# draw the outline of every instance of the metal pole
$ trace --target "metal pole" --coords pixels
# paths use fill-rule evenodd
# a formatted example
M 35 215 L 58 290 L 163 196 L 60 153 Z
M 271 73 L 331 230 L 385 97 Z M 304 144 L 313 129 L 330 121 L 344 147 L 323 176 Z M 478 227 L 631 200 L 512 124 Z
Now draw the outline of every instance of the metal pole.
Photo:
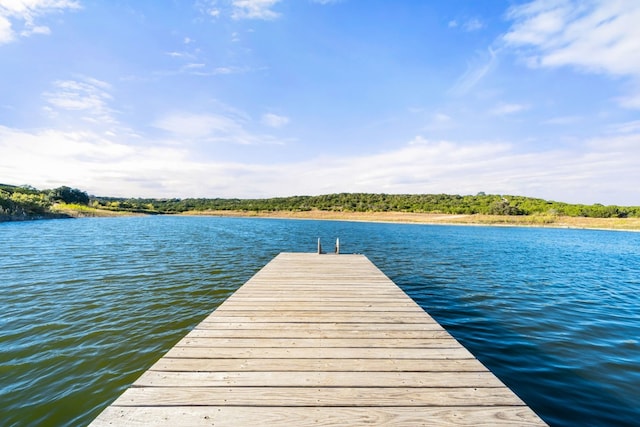
M 320 238 L 318 238 L 317 249 L 317 253 L 320 254 L 322 253 L 322 249 L 321 242 Z
M 338 237 L 336 240 L 335 253 L 338 254 L 340 253 L 340 242 Z

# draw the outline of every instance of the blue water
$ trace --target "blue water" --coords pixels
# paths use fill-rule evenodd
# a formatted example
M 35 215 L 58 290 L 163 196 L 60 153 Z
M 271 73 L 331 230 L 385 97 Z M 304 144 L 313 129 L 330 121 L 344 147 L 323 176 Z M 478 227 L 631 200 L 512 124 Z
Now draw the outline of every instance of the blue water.
M 329 246 L 339 236 L 343 252 L 364 253 L 470 350 L 551 425 L 639 425 L 640 414 L 640 233 L 556 229 L 444 226 L 200 217 L 135 217 L 0 223 L 0 425 L 86 425 L 161 355 L 274 256 L 283 251 L 314 252 L 318 236 Z

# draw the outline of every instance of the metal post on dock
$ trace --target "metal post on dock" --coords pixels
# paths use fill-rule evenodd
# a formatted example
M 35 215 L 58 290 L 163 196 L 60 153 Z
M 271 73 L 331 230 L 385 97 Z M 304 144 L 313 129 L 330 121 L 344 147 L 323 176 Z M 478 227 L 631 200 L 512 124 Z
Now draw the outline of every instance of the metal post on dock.
M 320 254 L 322 253 L 321 239 L 319 238 L 318 237 L 317 249 L 317 253 Z
M 335 253 L 338 254 L 340 253 L 340 242 L 338 237 L 336 240 Z

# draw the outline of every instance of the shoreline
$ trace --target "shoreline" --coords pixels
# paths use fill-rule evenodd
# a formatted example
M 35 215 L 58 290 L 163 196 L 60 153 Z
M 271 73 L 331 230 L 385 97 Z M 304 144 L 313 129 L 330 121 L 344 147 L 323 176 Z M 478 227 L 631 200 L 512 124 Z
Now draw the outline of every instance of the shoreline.
M 524 215 L 520 216 L 472 214 L 451 214 L 400 212 L 354 212 L 311 210 L 307 211 L 253 211 L 231 210 L 207 210 L 205 211 L 188 211 L 180 213 L 160 215 L 229 217 L 288 219 L 363 222 L 382 223 L 481 226 L 554 228 L 565 229 L 584 229 L 640 232 L 640 218 L 602 218 L 574 217 L 551 215 Z M 65 215 L 72 218 L 93 217 L 114 217 L 155 215 L 148 213 L 104 210 L 89 208 L 77 209 L 66 207 L 57 207 L 54 212 L 59 215 Z
M 177 215 L 196 216 L 241 217 L 284 219 L 321 220 L 413 224 L 446 225 L 489 226 L 585 229 L 621 231 L 640 231 L 640 218 L 596 218 L 541 215 L 517 216 L 508 216 L 473 214 L 444 214 L 401 212 L 348 212 L 312 210 L 308 211 L 273 211 L 267 212 L 210 210 L 212 211 L 189 211 Z

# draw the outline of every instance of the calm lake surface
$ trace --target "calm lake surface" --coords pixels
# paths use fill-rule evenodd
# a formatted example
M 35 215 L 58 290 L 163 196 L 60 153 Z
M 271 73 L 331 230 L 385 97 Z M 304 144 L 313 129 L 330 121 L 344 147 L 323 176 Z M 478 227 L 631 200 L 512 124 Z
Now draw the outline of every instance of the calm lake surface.
M 638 425 L 640 418 L 640 233 L 580 230 L 355 223 L 348 222 L 196 217 L 132 217 L 0 223 L 0 425 L 85 425 L 192 328 L 280 251 L 314 252 L 318 236 L 328 248 L 339 236 L 343 252 L 363 253 L 421 305 L 552 426 Z

